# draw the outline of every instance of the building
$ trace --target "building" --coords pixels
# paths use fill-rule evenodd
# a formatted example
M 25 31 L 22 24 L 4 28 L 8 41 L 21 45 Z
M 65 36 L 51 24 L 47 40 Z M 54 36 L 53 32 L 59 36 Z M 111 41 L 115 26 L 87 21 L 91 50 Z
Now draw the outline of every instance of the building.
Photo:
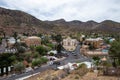
M 87 45 L 82 45 L 80 49 L 80 52 L 84 55 L 86 55 L 86 51 L 90 50 L 89 49 L 89 46 Z
M 65 39 L 64 38 L 62 43 L 63 45 L 63 46 L 66 50 L 71 51 L 75 50 L 76 46 L 77 46 L 78 42 L 76 39 L 72 39 L 69 37 Z
M 96 51 L 86 51 L 86 55 L 89 56 L 108 56 L 108 51 L 105 51 L 107 52 L 100 50 L 101 51 L 94 50 Z
M 101 38 L 88 38 L 90 39 L 86 39 L 85 42 L 86 44 L 90 44 L 93 45 L 94 48 L 100 48 L 100 47 L 103 43 L 103 39 Z
M 41 45 L 41 38 L 36 36 L 30 36 L 32 37 L 28 37 L 24 39 L 24 41 L 28 47 L 33 46 L 37 46 Z
M 8 37 L 8 42 L 5 43 L 7 43 L 9 48 L 13 47 L 13 46 L 16 42 L 15 38 L 14 37 L 10 37 L 9 39 Z M 20 39 L 17 39 L 17 42 L 20 43 L 21 42 Z
M 108 56 L 109 52 L 109 50 L 100 48 L 101 49 L 91 50 L 93 51 L 89 50 L 89 46 L 87 45 L 82 45 L 81 49 L 80 50 L 81 53 L 86 56 Z
M 81 35 L 80 40 L 81 43 L 85 38 L 85 35 Z

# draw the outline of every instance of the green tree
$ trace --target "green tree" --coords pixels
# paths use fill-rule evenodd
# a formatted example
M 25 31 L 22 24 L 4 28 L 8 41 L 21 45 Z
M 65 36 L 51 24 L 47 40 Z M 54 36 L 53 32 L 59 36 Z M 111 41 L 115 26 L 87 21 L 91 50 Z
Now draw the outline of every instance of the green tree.
M 35 53 L 35 46 L 30 46 L 30 49 L 33 54 Z
M 18 46 L 17 50 L 18 50 L 19 53 L 24 53 L 26 50 L 26 48 L 22 46 Z
M 15 44 L 16 44 L 18 39 L 19 39 L 18 34 L 17 32 L 13 32 L 13 36 L 15 40 Z
M 85 63 L 81 63 L 83 64 L 80 64 L 78 68 L 87 68 L 87 65 Z
M 41 62 L 42 64 L 47 62 L 49 60 L 45 57 L 41 57 L 40 60 L 41 58 Z
M 36 50 L 39 54 L 43 56 L 47 54 L 47 49 L 45 47 L 41 46 L 37 46 L 36 49 Z
M 16 62 L 18 63 L 14 64 L 14 68 L 16 72 L 22 72 L 25 68 L 24 64 L 21 62 Z
M 109 53 L 112 59 L 113 57 L 114 61 L 114 66 L 116 65 L 115 61 L 116 63 L 115 59 L 117 58 L 117 60 L 120 66 L 120 40 L 117 41 L 115 41 L 111 43 L 111 47 L 110 48 Z
M 62 39 L 62 36 L 59 34 L 55 36 L 55 39 L 57 43 L 61 43 Z
M 2 44 L 2 38 L 0 36 L 0 44 Z
M 2 29 L 1 28 L 0 32 L 3 36 L 4 40 L 6 37 L 6 32 Z
M 59 34 L 55 36 L 55 40 L 57 43 L 57 44 L 56 48 L 59 55 L 61 55 L 62 45 L 61 46 L 62 36 Z
M 42 59 L 36 58 L 38 59 L 33 59 L 32 64 L 33 67 L 37 66 L 41 66 L 42 61 L 40 60 Z
M 52 49 L 56 48 L 55 47 L 55 45 L 51 43 L 49 43 L 45 44 Z
M 100 58 L 96 56 L 95 56 L 91 59 L 93 59 L 93 62 L 95 66 L 98 66 L 100 62 Z
M 42 37 L 41 44 L 47 45 L 45 44 L 49 43 L 49 38 L 46 36 L 45 35 L 43 39 Z
M 33 54 L 33 58 L 37 58 L 41 56 L 40 55 L 38 52 L 36 52 Z
M 95 48 L 93 44 L 88 44 L 89 46 L 89 50 L 94 50 Z
M 58 44 L 57 47 L 57 51 L 60 56 L 61 56 L 62 45 L 60 44 Z
M 3 67 L 6 67 L 7 70 L 6 71 L 8 74 L 8 66 L 9 66 L 13 65 L 11 64 L 17 59 L 13 58 L 14 55 L 10 53 L 2 53 L 4 54 L 0 54 L 0 63 L 1 73 L 3 76 Z
M 42 34 L 40 33 L 37 34 L 38 37 L 42 37 Z

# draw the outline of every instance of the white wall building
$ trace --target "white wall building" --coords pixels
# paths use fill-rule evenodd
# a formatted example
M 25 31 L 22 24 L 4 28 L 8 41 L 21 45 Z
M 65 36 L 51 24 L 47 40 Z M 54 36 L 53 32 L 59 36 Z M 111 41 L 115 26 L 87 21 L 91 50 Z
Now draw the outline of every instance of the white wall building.
M 64 38 L 62 43 L 63 45 L 63 46 L 66 50 L 71 51 L 75 50 L 76 46 L 77 46 L 78 42 L 76 39 L 72 39 L 69 37 L 65 39 Z

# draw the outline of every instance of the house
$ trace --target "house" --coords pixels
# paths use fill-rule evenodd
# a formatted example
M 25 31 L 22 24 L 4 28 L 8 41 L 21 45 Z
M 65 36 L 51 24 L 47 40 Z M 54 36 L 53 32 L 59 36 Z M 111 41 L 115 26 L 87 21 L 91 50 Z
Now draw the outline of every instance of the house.
M 52 50 L 47 53 L 48 54 L 52 54 L 50 53 L 57 54 L 57 51 L 56 50 Z
M 72 39 L 69 37 L 65 39 L 64 38 L 62 43 L 63 45 L 63 46 L 66 50 L 71 51 L 75 50 L 76 46 L 77 46 L 78 42 L 76 39 Z
M 14 43 L 10 43 L 8 39 L 8 43 L 5 39 L 2 39 L 2 44 L 0 46 L 0 53 L 16 53 L 17 51 L 17 49 L 12 47 L 11 48 L 11 44 L 12 44 Z
M 86 39 L 85 42 L 86 44 L 90 44 L 93 45 L 94 48 L 100 48 L 100 47 L 103 43 L 103 39 L 101 38 L 88 38 L 90 39 Z
M 90 50 L 89 49 L 89 46 L 87 45 L 82 45 L 80 49 L 80 52 L 84 55 L 86 55 L 86 51 Z
M 9 39 L 8 37 L 8 41 L 7 44 L 8 42 L 8 47 L 12 47 L 15 43 L 16 41 L 14 37 L 10 37 Z M 17 42 L 20 43 L 21 42 L 20 39 L 17 39 Z
M 116 38 L 110 38 L 109 41 L 110 43 L 116 40 L 114 39 Z
M 37 46 L 41 45 L 41 38 L 36 36 L 30 36 L 32 37 L 28 37 L 24 39 L 24 41 L 27 45 L 28 47 L 33 46 Z
M 98 48 L 100 49 L 93 50 L 89 50 L 89 46 L 87 45 L 82 45 L 81 49 L 80 50 L 81 53 L 86 56 L 108 56 L 108 51 L 109 53 L 108 49 Z
M 106 50 L 96 50 L 94 51 L 86 51 L 86 55 L 89 56 L 108 56 L 108 51 Z

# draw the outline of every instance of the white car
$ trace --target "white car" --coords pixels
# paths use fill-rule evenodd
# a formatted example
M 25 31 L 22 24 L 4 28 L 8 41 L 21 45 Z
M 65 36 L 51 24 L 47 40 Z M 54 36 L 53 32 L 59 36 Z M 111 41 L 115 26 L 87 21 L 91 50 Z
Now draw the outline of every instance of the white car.
M 30 67 L 26 68 L 25 72 L 28 72 L 34 70 Z

